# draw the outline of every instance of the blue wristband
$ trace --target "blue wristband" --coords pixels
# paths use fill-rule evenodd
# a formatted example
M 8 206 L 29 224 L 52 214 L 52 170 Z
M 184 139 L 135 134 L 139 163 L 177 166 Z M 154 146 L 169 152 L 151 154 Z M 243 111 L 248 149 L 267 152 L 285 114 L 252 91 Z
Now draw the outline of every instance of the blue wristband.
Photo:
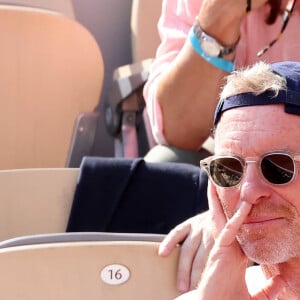
M 194 32 L 193 27 L 192 27 L 189 32 L 189 39 L 193 48 L 197 54 L 198 54 L 208 62 L 214 66 L 222 70 L 227 72 L 231 72 L 235 70 L 234 65 L 232 61 L 229 61 L 224 59 L 220 57 L 213 57 L 206 55 L 201 47 L 198 39 Z

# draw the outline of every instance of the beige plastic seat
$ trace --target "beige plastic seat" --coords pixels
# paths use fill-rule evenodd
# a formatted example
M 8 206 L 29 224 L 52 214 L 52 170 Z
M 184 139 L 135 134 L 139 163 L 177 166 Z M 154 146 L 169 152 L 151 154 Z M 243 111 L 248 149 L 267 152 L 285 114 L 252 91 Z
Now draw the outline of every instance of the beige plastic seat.
M 76 186 L 76 180 L 78 175 L 79 169 L 66 168 L 50 169 L 43 169 L 0 170 L 0 241 L 20 236 L 37 234 L 65 232 Z
M 78 114 L 92 112 L 98 103 L 102 88 L 104 69 L 101 52 L 96 41 L 89 31 L 77 22 L 58 13 L 26 7 L 7 5 L 0 5 L 0 38 L 1 42 L 0 57 L 1 72 L 0 77 L 0 140 L 1 144 L 0 153 L 0 169 L 29 168 L 65 167 L 74 125 Z
M 126 299 L 135 300 L 142 298 L 146 300 L 154 299 L 167 300 L 175 298 L 178 294 L 176 287 L 176 272 L 179 249 L 178 247 L 169 258 L 158 257 L 158 246 L 162 236 L 158 235 L 103 233 L 88 232 L 64 233 L 67 225 L 77 180 L 79 169 L 65 168 L 57 169 L 34 169 L 0 170 L 0 257 L 1 299 L 18 300 L 92 300 L 105 299 L 109 300 Z
M 59 13 L 72 19 L 75 19 L 75 16 L 73 2 L 72 0 L 8 0 L 4 1 L 0 0 L 0 5 L 3 4 L 15 5 L 15 6 L 19 5 L 29 7 L 39 8 L 46 9 Z
M 141 241 L 137 239 L 119 240 L 112 241 L 68 242 L 49 243 L 10 247 L 0 249 L 0 258 L 1 298 L 12 300 L 100 300 L 98 299 L 113 300 L 123 299 L 138 300 L 142 299 L 149 300 L 157 299 L 166 300 L 174 299 L 179 294 L 176 288 L 176 270 L 179 248 L 174 251 L 171 256 L 164 258 L 157 256 L 159 242 Z
M 161 13 L 162 5 L 162 0 L 145 1 L 143 0 L 132 0 L 131 21 L 131 32 L 132 54 L 134 62 L 139 62 L 145 59 L 154 58 L 158 46 L 160 42 L 160 40 L 157 28 L 157 24 L 159 17 Z

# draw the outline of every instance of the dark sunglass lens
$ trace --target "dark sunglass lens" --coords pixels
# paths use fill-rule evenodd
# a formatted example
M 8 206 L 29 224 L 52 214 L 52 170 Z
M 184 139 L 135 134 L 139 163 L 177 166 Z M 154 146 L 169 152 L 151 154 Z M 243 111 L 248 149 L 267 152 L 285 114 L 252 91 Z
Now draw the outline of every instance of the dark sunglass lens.
M 263 176 L 271 183 L 276 184 L 284 184 L 290 182 L 294 174 L 294 164 L 292 159 L 290 156 L 282 154 L 271 154 L 264 157 L 261 163 L 261 168 Z
M 237 185 L 240 181 L 242 177 L 243 173 L 243 167 L 241 163 L 238 159 L 229 157 L 225 157 L 223 158 L 218 158 L 212 161 L 210 165 L 210 173 L 212 178 L 216 184 L 222 187 L 231 187 Z

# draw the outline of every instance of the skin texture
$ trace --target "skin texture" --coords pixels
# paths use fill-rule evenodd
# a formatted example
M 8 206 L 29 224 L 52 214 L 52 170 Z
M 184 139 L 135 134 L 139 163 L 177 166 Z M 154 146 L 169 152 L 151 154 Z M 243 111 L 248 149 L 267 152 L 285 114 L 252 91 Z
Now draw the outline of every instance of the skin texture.
M 236 236 L 253 206 L 246 201 L 242 201 L 233 216 L 227 222 L 222 207 L 217 200 L 213 205 L 211 199 L 211 204 L 216 220 L 216 242 L 209 256 L 207 264 L 198 287 L 196 290 L 178 297 L 177 300 L 206 299 L 220 299 L 225 300 L 234 299 L 239 300 L 243 299 L 262 300 L 275 300 L 286 286 L 286 283 L 280 275 L 276 275 L 265 284 L 262 289 L 254 294 L 250 295 L 248 291 L 245 282 L 240 278 L 243 278 L 247 262 L 247 258 L 241 250 L 236 240 Z M 225 269 L 230 276 L 224 276 Z M 218 199 L 216 194 L 211 197 Z

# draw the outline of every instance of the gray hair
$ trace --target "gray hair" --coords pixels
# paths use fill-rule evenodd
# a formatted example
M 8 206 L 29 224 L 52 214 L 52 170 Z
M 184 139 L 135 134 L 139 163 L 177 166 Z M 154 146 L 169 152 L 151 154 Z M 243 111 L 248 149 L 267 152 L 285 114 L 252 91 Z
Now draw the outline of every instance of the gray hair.
M 253 93 L 254 95 L 258 95 L 268 90 L 270 91 L 274 91 L 274 97 L 276 97 L 280 90 L 286 90 L 286 79 L 279 75 L 275 73 L 271 70 L 270 65 L 261 61 L 254 64 L 253 66 L 238 70 L 234 71 L 234 72 L 227 76 L 226 82 L 220 95 L 220 99 L 224 99 L 237 94 L 248 93 Z

